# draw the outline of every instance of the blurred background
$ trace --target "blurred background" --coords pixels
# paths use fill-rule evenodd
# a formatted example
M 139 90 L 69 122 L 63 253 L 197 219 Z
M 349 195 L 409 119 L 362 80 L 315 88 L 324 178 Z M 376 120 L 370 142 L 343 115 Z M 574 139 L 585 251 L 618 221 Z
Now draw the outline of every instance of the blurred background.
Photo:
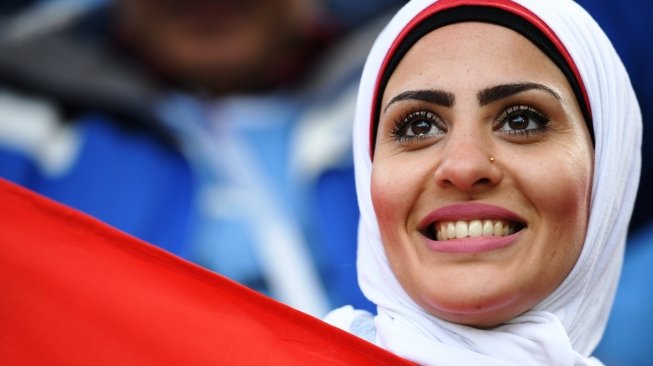
M 237 0 L 54 0 L 46 1 L 4 1 L 0 9 L 0 175 L 78 209 L 142 239 L 319 317 L 335 306 L 351 303 L 369 308 L 356 286 L 355 259 L 357 210 L 351 162 L 350 132 L 358 78 L 370 44 L 399 1 Z
M 331 308 L 348 304 L 374 311 L 357 286 L 355 267 L 357 212 L 350 141 L 358 78 L 372 41 L 403 0 L 3 0 L 0 4 L 0 175 L 87 213 L 126 232 L 313 315 L 322 316 Z M 608 34 L 629 71 L 644 114 L 644 167 L 620 288 L 609 327 L 597 354 L 607 365 L 646 365 L 653 341 L 648 336 L 653 320 L 649 305 L 653 297 L 653 243 L 653 198 L 647 189 L 652 181 L 650 128 L 653 81 L 653 52 L 648 39 L 652 31 L 645 15 L 653 15 L 653 6 L 643 0 L 580 0 L 580 4 L 588 10 Z

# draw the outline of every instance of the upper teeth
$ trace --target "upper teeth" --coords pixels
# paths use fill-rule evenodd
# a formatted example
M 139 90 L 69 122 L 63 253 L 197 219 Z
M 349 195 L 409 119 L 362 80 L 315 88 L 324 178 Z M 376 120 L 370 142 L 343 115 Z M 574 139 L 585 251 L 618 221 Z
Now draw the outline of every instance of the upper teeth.
M 486 219 L 484 220 L 458 221 L 446 221 L 438 222 L 435 227 L 437 240 L 461 239 L 467 237 L 494 236 L 505 236 L 514 233 L 515 229 L 513 224 L 499 220 L 494 220 Z

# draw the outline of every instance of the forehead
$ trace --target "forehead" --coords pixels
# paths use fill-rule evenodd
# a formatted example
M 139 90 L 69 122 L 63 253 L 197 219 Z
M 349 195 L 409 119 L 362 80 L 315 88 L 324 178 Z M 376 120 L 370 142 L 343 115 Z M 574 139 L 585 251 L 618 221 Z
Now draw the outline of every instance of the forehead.
M 386 89 L 386 95 L 396 89 L 414 88 L 436 83 L 438 87 L 458 88 L 462 86 L 486 87 L 490 84 L 511 81 L 533 81 L 566 84 L 564 76 L 551 60 L 536 46 L 522 35 L 510 29 L 494 24 L 475 22 L 465 22 L 450 25 L 431 31 L 414 44 L 401 61 L 391 76 Z

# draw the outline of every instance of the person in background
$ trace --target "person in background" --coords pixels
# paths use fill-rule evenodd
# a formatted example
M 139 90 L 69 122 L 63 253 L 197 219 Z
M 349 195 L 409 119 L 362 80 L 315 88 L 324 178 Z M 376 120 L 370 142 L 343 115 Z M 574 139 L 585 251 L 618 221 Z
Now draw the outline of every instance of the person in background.
M 370 307 L 356 285 L 354 268 L 357 213 L 351 161 L 350 130 L 357 83 L 365 55 L 381 25 L 384 10 L 395 5 L 391 0 L 372 12 L 368 6 L 364 17 L 339 18 L 330 8 L 312 0 L 186 0 L 62 1 L 28 2 L 7 7 L 0 30 L 0 176 L 83 211 L 137 237 L 229 277 L 311 314 L 322 315 L 331 307 L 347 303 Z

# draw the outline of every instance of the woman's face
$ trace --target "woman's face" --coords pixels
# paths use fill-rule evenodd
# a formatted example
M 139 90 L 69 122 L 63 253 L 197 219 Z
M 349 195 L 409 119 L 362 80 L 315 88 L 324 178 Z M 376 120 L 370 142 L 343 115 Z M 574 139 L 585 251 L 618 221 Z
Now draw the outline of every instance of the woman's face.
M 446 26 L 428 34 L 413 46 L 392 74 L 383 95 L 372 172 L 372 197 L 386 253 L 393 272 L 409 295 L 429 313 L 450 321 L 481 327 L 493 326 L 514 317 L 531 308 L 555 290 L 572 269 L 581 251 L 588 221 L 593 159 L 591 139 L 574 95 L 562 72 L 535 46 L 516 32 L 496 25 L 469 22 Z

